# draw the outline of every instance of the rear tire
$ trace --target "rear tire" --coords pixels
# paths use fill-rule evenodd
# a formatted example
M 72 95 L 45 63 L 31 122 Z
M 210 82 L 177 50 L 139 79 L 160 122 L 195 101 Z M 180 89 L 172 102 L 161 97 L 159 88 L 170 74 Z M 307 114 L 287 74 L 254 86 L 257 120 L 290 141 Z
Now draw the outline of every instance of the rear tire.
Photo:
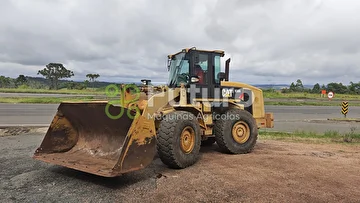
M 221 115 L 221 119 L 217 120 L 214 127 L 216 141 L 221 150 L 226 153 L 237 154 L 243 154 L 248 153 L 252 151 L 256 143 L 258 135 L 258 130 L 257 126 L 256 121 L 250 113 L 244 110 L 238 109 L 231 109 L 224 113 L 226 114 Z
M 201 144 L 200 127 L 198 122 L 195 116 L 189 112 L 183 111 L 178 111 L 170 113 L 164 117 L 160 124 L 157 136 L 157 149 L 159 157 L 164 164 L 171 168 L 182 169 L 192 165 L 198 161 L 199 157 L 199 153 Z

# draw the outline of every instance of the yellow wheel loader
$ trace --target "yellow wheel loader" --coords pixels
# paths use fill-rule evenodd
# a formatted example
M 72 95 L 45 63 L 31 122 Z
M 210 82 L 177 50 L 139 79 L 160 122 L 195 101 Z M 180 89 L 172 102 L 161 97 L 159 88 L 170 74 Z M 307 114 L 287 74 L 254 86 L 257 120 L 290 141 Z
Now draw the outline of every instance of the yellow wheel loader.
M 130 85 L 111 85 L 106 89 L 114 95 L 119 95 L 117 101 L 71 102 L 62 102 L 59 107 L 41 144 L 35 152 L 33 158 L 49 163 L 63 166 L 85 172 L 107 177 L 112 177 L 144 168 L 152 162 L 157 153 L 162 162 L 171 168 L 182 169 L 190 166 L 198 161 L 200 146 L 215 144 L 225 153 L 240 154 L 251 152 L 256 143 L 259 128 L 274 128 L 273 113 L 265 113 L 262 90 L 247 84 L 229 81 L 229 58 L 225 64 L 225 72 L 221 71 L 220 58 L 224 56 L 224 51 L 218 50 L 199 50 L 193 47 L 168 56 L 168 65 L 169 79 L 167 85 L 161 86 L 152 86 L 150 80 L 142 80 L 143 84 L 139 87 Z

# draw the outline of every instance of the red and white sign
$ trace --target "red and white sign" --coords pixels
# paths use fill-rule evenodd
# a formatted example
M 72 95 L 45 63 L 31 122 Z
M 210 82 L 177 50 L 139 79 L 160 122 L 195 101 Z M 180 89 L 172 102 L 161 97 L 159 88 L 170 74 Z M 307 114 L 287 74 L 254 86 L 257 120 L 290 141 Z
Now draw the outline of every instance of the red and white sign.
M 330 91 L 328 94 L 328 98 L 331 99 L 334 97 L 334 93 Z

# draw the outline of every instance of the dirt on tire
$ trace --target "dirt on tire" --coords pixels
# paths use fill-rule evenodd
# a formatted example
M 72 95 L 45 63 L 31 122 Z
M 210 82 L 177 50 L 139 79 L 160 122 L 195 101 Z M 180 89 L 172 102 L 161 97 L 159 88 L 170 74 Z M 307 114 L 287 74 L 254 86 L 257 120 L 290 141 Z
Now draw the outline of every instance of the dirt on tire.
M 256 123 L 256 121 L 250 113 L 244 110 L 238 109 L 230 109 L 224 114 L 226 119 L 221 119 L 215 122 L 214 130 L 215 134 L 215 138 L 218 145 L 222 152 L 236 154 L 245 154 L 251 152 L 255 145 L 257 140 L 258 134 L 258 129 Z M 234 140 L 232 130 L 234 124 L 239 121 L 241 121 L 248 125 L 248 129 L 244 131 L 249 131 L 249 138 L 245 142 L 241 144 Z
M 158 154 L 163 163 L 174 169 L 182 169 L 192 165 L 198 161 L 201 144 L 200 126 L 194 115 L 188 112 L 184 111 L 176 111 L 178 112 L 173 112 L 165 116 L 165 119 L 161 121 L 157 136 L 157 148 Z M 182 131 L 187 128 L 192 130 L 194 135 L 193 146 L 189 153 L 185 153 L 180 147 Z

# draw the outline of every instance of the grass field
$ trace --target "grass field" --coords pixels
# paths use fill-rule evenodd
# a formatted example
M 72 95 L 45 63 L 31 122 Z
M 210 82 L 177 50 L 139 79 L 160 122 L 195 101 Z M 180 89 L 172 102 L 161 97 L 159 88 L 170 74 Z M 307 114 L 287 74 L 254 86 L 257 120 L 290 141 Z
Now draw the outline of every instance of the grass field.
M 291 106 L 341 106 L 341 101 L 330 101 L 332 102 L 326 101 L 320 101 L 322 100 L 316 101 L 299 101 L 293 100 L 295 101 L 265 101 L 265 105 L 272 105 Z M 352 106 L 360 106 L 360 101 L 349 101 L 349 105 Z
M 0 103 L 32 103 L 51 104 L 56 104 L 60 103 L 64 101 L 72 101 L 76 102 L 83 101 L 91 101 L 95 99 L 91 96 L 86 96 L 88 97 L 75 97 L 77 98 L 71 97 L 6 97 L 0 98 Z
M 316 132 L 301 131 L 297 131 L 289 133 L 287 132 L 277 132 L 262 130 L 260 130 L 259 134 L 260 140 L 261 138 L 265 139 L 284 140 L 294 141 L 309 142 L 313 143 L 316 142 L 318 143 L 325 142 L 343 143 L 358 144 L 360 143 L 360 134 L 354 132 L 355 129 L 350 129 L 349 133 L 342 134 L 336 131 L 328 131 L 322 134 L 314 133 Z
M 313 99 L 324 100 L 328 100 L 327 95 L 324 96 L 326 97 L 319 95 L 321 94 L 303 93 L 287 93 L 275 92 L 263 91 L 264 98 L 275 99 Z M 334 98 L 331 100 L 360 100 L 360 95 L 340 94 L 334 94 Z

